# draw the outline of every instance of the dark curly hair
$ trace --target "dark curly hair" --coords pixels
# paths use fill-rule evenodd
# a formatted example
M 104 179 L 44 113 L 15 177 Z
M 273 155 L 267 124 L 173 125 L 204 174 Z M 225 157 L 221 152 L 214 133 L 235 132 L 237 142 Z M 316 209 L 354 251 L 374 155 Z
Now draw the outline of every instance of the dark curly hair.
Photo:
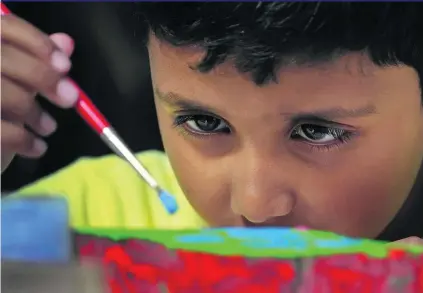
M 150 30 L 159 39 L 175 46 L 195 45 L 204 48 L 206 54 L 196 68 L 202 72 L 207 72 L 229 59 L 233 61 L 238 71 L 250 73 L 254 82 L 259 85 L 275 79 L 276 71 L 282 66 L 289 64 L 310 64 L 327 61 L 351 52 L 362 52 L 367 54 L 375 64 L 382 66 L 404 64 L 417 69 L 422 81 L 423 63 L 423 3 L 399 2 L 395 3 L 321 2 L 186 2 L 173 3 L 137 3 L 139 12 L 144 16 Z

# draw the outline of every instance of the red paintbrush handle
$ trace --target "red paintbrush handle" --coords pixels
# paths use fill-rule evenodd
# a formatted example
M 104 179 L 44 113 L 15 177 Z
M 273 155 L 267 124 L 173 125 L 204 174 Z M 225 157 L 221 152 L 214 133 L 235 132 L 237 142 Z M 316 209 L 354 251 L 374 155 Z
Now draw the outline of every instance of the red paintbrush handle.
M 74 82 L 72 81 L 74 85 L 78 90 L 79 96 L 78 100 L 75 106 L 77 112 L 98 134 L 102 134 L 104 129 L 111 126 L 110 124 L 103 115 L 92 102 L 82 89 Z
M 1 15 L 5 15 L 10 14 L 10 10 L 2 3 L 4 2 L 1 2 Z
M 102 134 L 105 127 L 111 127 L 109 123 L 88 97 L 85 93 L 76 83 L 72 81 L 75 86 L 78 90 L 79 94 L 79 98 L 75 106 L 76 110 L 79 114 L 98 134 Z M 3 2 L 1 2 L 1 15 L 6 15 L 11 13 L 9 9 L 5 6 Z

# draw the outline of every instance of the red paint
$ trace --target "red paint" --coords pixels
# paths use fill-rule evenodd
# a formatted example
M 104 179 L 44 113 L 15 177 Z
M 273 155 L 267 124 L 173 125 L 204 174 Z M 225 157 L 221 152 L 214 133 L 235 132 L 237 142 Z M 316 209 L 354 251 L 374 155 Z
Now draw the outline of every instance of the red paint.
M 133 261 L 121 246 L 116 245 L 107 249 L 104 258 L 104 264 L 107 266 L 113 263 L 118 267 L 119 278 L 127 290 L 122 292 L 138 292 L 136 289 L 136 279 L 142 280 L 152 285 L 156 285 L 160 283 L 166 283 L 170 292 L 177 293 L 187 292 L 195 282 L 200 290 L 205 293 L 224 292 L 216 289 L 225 279 L 238 279 L 243 281 L 234 285 L 230 292 L 246 292 L 257 293 L 265 291 L 271 293 L 278 292 L 283 285 L 293 280 L 295 275 L 294 268 L 288 263 L 284 264 L 269 260 L 268 264 L 251 265 L 249 267 L 243 257 L 223 257 L 200 253 L 196 253 L 184 251 L 177 251 L 183 266 L 166 269 L 147 264 L 138 264 Z M 270 270 L 265 269 L 274 269 L 273 277 L 258 283 L 249 282 L 255 275 L 265 271 L 267 275 L 272 275 Z M 114 292 L 121 292 L 117 287 L 117 282 L 114 278 L 110 278 L 109 284 Z M 127 274 L 134 275 L 134 280 L 129 280 Z
M 79 238 L 86 241 L 79 244 L 80 255 L 87 258 L 98 257 L 102 258 L 107 274 L 109 285 L 112 293 L 130 293 L 134 292 L 157 293 L 196 293 L 200 292 L 209 293 L 258 293 L 265 292 L 326 293 L 423 293 L 423 257 L 413 257 L 408 254 L 399 253 L 400 259 L 388 257 L 384 259 L 373 258 L 364 254 L 329 256 L 315 259 L 301 269 L 295 267 L 295 262 L 273 258 L 265 259 L 248 259 L 241 256 L 221 256 L 198 252 L 179 250 L 171 250 L 162 245 L 134 239 L 122 242 L 114 242 L 108 239 L 83 236 Z M 402 287 L 393 287 L 391 280 L 393 276 L 397 278 L 404 278 Z M 297 290 L 293 291 L 294 281 L 300 281 L 296 286 Z M 165 285 L 168 291 L 160 290 L 160 285 Z M 398 253 L 394 251 L 393 255 L 397 257 Z
M 79 249 L 78 253 L 81 258 L 88 257 L 96 254 L 95 245 L 95 241 L 92 241 L 79 247 Z
M 327 281 L 329 292 L 336 293 L 352 293 L 356 292 L 365 293 L 377 293 L 381 292 L 382 281 L 375 278 L 365 273 L 357 272 L 352 270 L 348 268 L 327 268 L 324 272 Z
M 367 257 L 366 262 L 363 262 L 363 256 L 359 255 L 355 256 L 360 262 L 353 262 L 353 256 L 344 255 L 332 256 L 316 260 L 314 267 L 314 276 L 316 284 L 313 293 L 348 293 L 352 292 L 363 293 L 377 293 L 396 292 L 423 293 L 423 257 L 412 257 L 403 251 L 395 251 L 391 253 L 385 259 Z M 393 285 L 392 278 L 404 278 L 402 287 L 399 289 Z M 344 258 L 344 262 L 334 261 Z
M 400 249 L 391 249 L 388 254 L 389 258 L 391 258 L 397 260 L 401 260 L 405 258 L 406 256 L 406 252 L 404 250 Z
M 364 264 L 368 262 L 369 261 L 369 257 L 365 254 L 361 253 L 358 253 L 357 256 L 358 261 Z
M 423 255 L 422 255 L 417 258 L 415 266 L 414 271 L 416 277 L 415 278 L 414 288 L 413 288 L 415 293 L 419 293 L 423 292 Z

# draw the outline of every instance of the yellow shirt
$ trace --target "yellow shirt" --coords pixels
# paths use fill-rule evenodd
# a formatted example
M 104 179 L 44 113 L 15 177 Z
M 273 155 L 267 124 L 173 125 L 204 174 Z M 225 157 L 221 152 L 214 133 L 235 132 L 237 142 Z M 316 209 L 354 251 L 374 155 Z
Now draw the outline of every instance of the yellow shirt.
M 175 196 L 180 209 L 173 215 L 169 215 L 158 198 L 156 191 L 149 187 L 133 170 L 127 163 L 118 157 L 113 155 L 97 158 L 83 158 L 52 175 L 42 179 L 19 190 L 17 194 L 26 196 L 37 195 L 65 196 L 69 204 L 71 226 L 76 227 L 138 228 L 168 229 L 201 228 L 207 225 L 189 204 L 180 188 L 165 153 L 157 151 L 147 151 L 136 155 L 158 182 L 161 187 Z

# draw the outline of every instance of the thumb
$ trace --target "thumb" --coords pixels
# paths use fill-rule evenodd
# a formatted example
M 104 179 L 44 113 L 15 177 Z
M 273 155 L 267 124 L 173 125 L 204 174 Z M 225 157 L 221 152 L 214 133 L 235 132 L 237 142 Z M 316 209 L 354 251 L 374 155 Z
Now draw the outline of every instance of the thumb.
M 423 245 L 423 239 L 419 238 L 420 237 L 412 236 L 414 237 L 410 237 L 393 242 L 394 243 L 404 244 L 413 245 Z
M 50 35 L 50 38 L 60 50 L 66 54 L 66 55 L 71 56 L 74 50 L 74 42 L 72 38 L 68 35 L 64 33 L 57 33 Z

